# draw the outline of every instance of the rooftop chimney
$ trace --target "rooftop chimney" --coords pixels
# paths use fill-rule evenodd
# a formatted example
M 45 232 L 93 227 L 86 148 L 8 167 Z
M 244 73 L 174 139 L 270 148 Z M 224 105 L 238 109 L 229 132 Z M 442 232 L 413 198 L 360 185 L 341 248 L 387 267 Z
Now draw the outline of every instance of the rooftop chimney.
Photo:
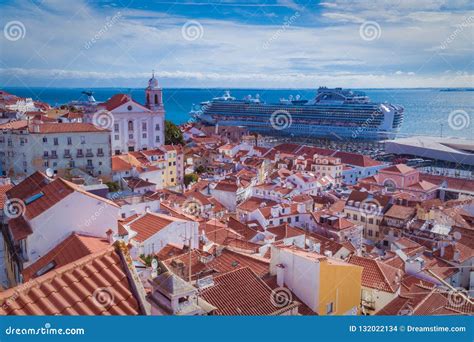
M 284 285 L 285 267 L 283 264 L 278 264 L 276 265 L 277 271 L 277 283 L 279 287 L 283 287 Z
M 108 242 L 111 244 L 114 242 L 113 236 L 113 232 L 114 233 L 112 229 L 108 229 L 110 230 L 107 230 L 106 234 Z

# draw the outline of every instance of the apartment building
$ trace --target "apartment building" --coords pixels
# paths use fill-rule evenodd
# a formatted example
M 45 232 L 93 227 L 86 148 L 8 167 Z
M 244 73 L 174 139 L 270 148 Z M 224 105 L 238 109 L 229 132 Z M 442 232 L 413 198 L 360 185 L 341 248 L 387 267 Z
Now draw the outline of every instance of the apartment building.
M 46 123 L 38 121 L 29 122 L 25 120 L 20 120 L 0 125 L 0 157 L 1 169 L 5 175 L 13 177 L 25 177 L 37 171 L 53 170 L 58 176 L 66 176 L 72 169 L 80 169 L 95 177 L 107 178 L 111 176 L 111 155 L 109 131 L 101 129 L 89 123 Z

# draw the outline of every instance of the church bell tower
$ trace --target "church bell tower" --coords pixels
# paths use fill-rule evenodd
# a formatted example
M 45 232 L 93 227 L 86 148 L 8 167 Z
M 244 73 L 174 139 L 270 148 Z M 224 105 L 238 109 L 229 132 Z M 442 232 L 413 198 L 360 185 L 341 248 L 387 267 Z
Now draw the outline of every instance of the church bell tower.
M 153 77 L 149 79 L 148 86 L 145 91 L 146 99 L 146 105 L 149 109 L 154 110 L 154 111 L 163 107 L 162 96 L 162 89 L 158 86 L 158 81 L 155 77 L 154 72 L 153 70 L 152 76 Z

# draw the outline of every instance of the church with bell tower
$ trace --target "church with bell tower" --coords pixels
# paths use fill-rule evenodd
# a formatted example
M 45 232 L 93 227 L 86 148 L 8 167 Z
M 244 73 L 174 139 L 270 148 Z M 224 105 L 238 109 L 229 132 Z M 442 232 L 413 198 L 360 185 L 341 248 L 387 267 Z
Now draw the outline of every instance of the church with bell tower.
M 145 103 L 144 105 L 134 100 L 130 94 L 117 94 L 113 96 L 105 102 L 98 105 L 97 111 L 93 116 L 101 116 L 105 110 L 113 116 L 113 127 L 106 127 L 111 130 L 111 140 L 112 150 L 114 154 L 119 154 L 142 150 L 155 149 L 165 144 L 165 112 L 163 103 L 162 90 L 153 72 L 151 77 L 145 90 Z
M 152 78 L 148 81 L 148 86 L 145 91 L 146 99 L 146 105 L 149 109 L 154 110 L 158 110 L 163 109 L 162 93 L 162 89 L 158 86 L 158 81 L 155 77 L 153 71 Z

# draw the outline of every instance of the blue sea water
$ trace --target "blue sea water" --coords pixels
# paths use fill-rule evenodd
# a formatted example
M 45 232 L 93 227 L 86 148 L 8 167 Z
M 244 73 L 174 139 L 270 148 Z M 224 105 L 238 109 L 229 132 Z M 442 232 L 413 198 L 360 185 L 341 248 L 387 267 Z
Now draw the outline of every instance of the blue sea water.
M 442 130 L 442 135 L 472 139 L 474 135 L 474 91 L 441 91 L 437 89 L 430 88 L 428 89 L 364 89 L 365 93 L 375 102 L 387 102 L 401 105 L 405 107 L 405 120 L 401 130 L 402 135 L 428 135 L 439 136 Z M 179 124 L 186 122 L 189 118 L 189 112 L 193 106 L 217 96 L 222 95 L 224 89 L 169 89 L 164 89 L 164 101 L 167 119 Z M 71 88 L 4 88 L 4 90 L 22 97 L 28 97 L 55 105 L 63 104 L 73 100 L 85 99 L 81 92 L 86 89 Z M 261 99 L 266 102 L 276 102 L 283 97 L 300 95 L 302 99 L 313 99 L 316 90 L 304 89 L 299 90 L 291 89 L 230 89 L 231 95 L 240 98 L 249 95 L 259 94 Z M 104 101 L 117 93 L 130 93 L 135 100 L 144 103 L 144 89 L 108 88 L 87 89 L 92 90 L 97 101 Z M 460 116 L 463 122 L 454 123 L 449 121 L 450 114 L 456 111 L 462 111 Z

